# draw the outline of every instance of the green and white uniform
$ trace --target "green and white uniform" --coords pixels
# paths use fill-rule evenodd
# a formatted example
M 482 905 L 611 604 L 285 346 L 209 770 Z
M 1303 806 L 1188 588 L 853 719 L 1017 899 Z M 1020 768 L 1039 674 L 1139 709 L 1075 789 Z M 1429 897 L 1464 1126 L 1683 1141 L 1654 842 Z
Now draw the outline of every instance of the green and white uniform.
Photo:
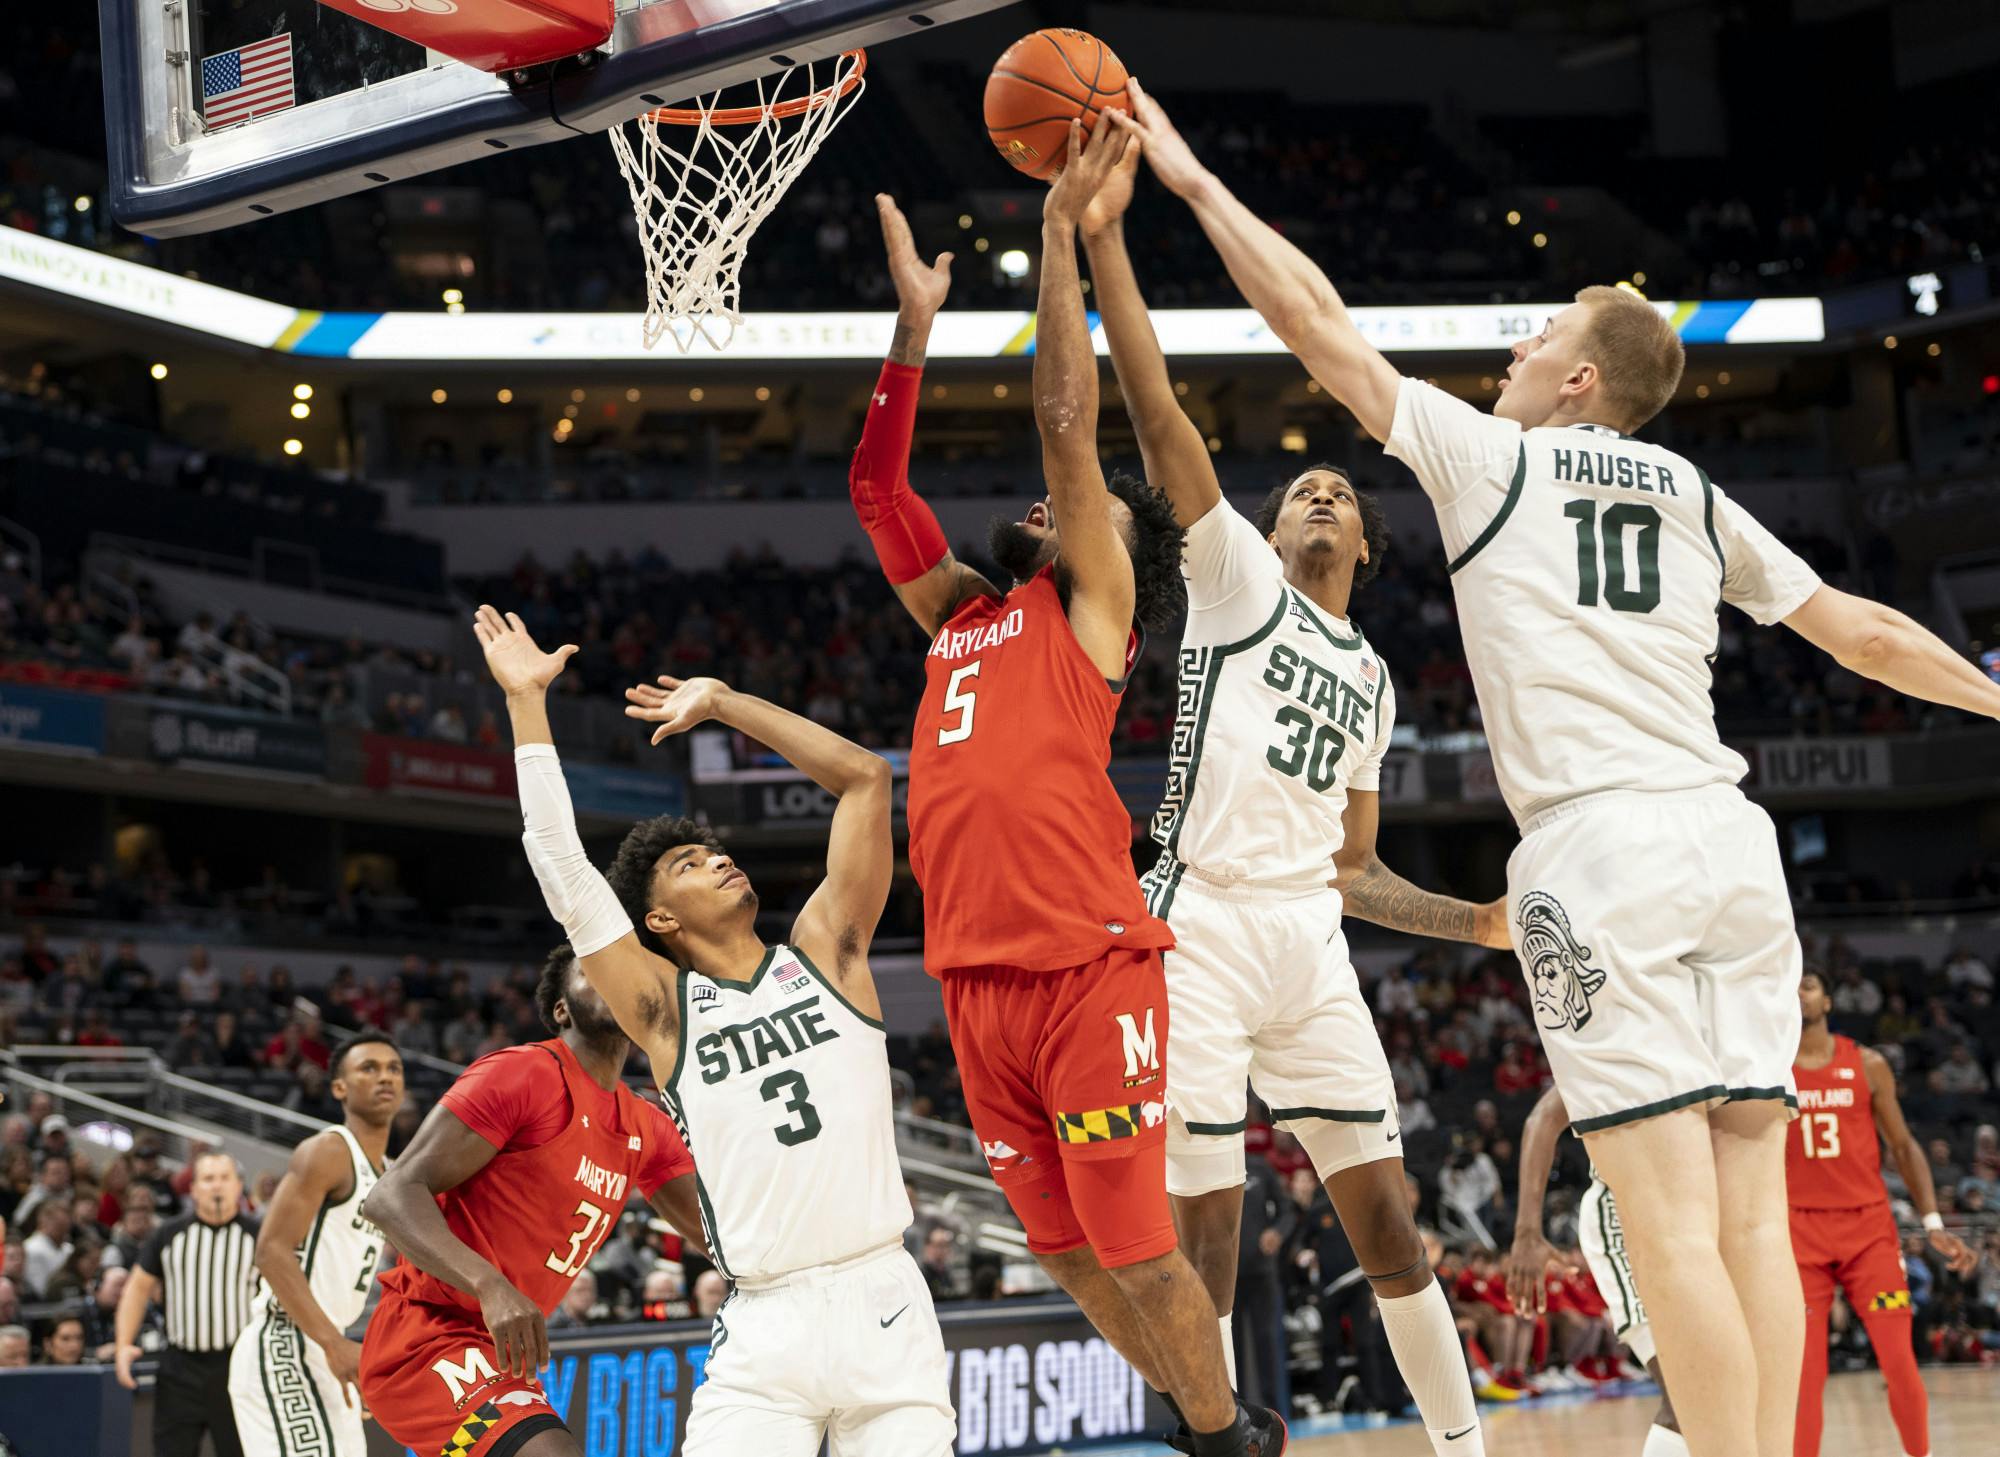
M 1634 1282 L 1614 1195 L 1593 1168 L 1591 1181 L 1578 1204 L 1578 1241 L 1587 1265 L 1608 1307 L 1607 1314 L 1620 1338 L 1642 1366 L 1651 1363 L 1657 1351 L 1644 1305 Z
M 1173 927 L 1177 946 L 1166 954 L 1173 1068 L 1168 1097 L 1168 1188 L 1186 1197 L 1244 1182 L 1245 1082 L 1253 1083 L 1278 1123 L 1297 1133 L 1323 1179 L 1340 1168 L 1399 1154 L 1391 1076 L 1340 931 L 1341 899 L 1330 887 L 1349 789 L 1376 791 L 1395 718 L 1387 669 L 1352 623 L 1326 614 L 1284 581 L 1282 564 L 1268 542 L 1225 499 L 1188 529 L 1183 559 L 1190 611 L 1180 656 L 1179 700 L 1166 793 L 1152 826 L 1162 854 L 1144 881 L 1150 908 Z
M 1509 864 L 1509 916 L 1550 1062 L 1578 1133 L 1724 1098 L 1796 1098 L 1790 1069 L 1800 1027 L 1795 992 L 1801 960 L 1773 824 L 1736 787 L 1747 765 L 1718 738 L 1709 691 L 1722 601 L 1769 625 L 1794 612 L 1820 585 L 1814 572 L 1681 456 L 1598 425 L 1521 429 L 1415 380 L 1403 380 L 1387 450 L 1413 470 L 1436 508 L 1498 785 L 1524 836 Z
M 231 1349 L 228 1388 L 243 1451 L 281 1457 L 365 1457 L 367 1445 L 357 1393 L 351 1405 L 318 1345 L 307 1339 L 261 1279 L 248 1322 Z M 314 1300 L 335 1326 L 344 1331 L 360 1318 L 384 1247 L 379 1229 L 361 1215 L 361 1206 L 379 1176 L 349 1129 L 338 1125 L 332 1130 L 345 1142 L 352 1167 L 352 1191 L 340 1202 L 323 1204 L 297 1253 Z
M 925 1281 L 901 1239 L 913 1218 L 896 1149 L 885 1032 L 881 1023 L 860 1013 L 801 952 L 775 945 L 748 984 L 686 971 L 680 975 L 681 1052 L 663 1099 L 696 1163 L 701 1212 L 713 1259 L 734 1288 L 717 1317 L 704 1381 L 695 1394 L 684 1450 L 688 1457 L 754 1452 L 781 1457 L 813 1457 L 827 1440 L 837 1457 L 945 1457 L 956 1435 L 941 1333 Z

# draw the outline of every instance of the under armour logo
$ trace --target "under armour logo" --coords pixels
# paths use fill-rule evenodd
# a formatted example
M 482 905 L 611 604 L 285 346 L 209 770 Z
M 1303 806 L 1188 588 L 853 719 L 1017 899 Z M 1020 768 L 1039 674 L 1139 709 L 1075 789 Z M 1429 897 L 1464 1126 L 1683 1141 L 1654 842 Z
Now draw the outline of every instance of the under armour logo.
M 880 406 L 887 405 L 889 397 L 885 392 L 874 394 L 873 399 L 874 404 Z
M 581 1120 L 582 1126 L 586 1129 L 588 1129 L 590 1125 L 588 1115 L 583 1115 Z

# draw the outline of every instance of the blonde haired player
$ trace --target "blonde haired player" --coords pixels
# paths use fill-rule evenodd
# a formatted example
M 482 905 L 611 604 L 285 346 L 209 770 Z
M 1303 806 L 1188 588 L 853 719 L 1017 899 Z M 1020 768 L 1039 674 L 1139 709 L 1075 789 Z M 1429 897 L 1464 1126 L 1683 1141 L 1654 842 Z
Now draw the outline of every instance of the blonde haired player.
M 1692 1453 L 1790 1454 L 1803 1334 L 1801 1287 L 1789 1254 L 1783 1136 L 1793 1108 L 1800 959 L 1773 825 L 1736 787 L 1747 766 L 1719 741 L 1708 692 L 1719 601 L 1733 602 L 1762 624 L 1782 622 L 1853 670 L 1913 696 L 2000 718 L 2000 686 L 1904 614 L 1829 587 L 1682 456 L 1630 438 L 1672 398 L 1684 360 L 1679 338 L 1654 308 L 1625 290 L 1587 288 L 1536 337 L 1519 342 L 1492 416 L 1398 372 L 1364 337 L 1323 272 L 1234 198 L 1199 162 L 1136 80 L 1132 129 L 1159 179 L 1190 204 L 1242 293 L 1316 377 L 1390 453 L 1410 465 L 1435 507 L 1454 582 L 1462 631 L 1501 790 L 1524 835 L 1509 865 L 1509 913 L 1550 1062 L 1576 1130 L 1620 1203 L 1631 1264 L 1647 1298 L 1662 1365 L 1674 1389 L 1705 1397 L 1678 1413 Z

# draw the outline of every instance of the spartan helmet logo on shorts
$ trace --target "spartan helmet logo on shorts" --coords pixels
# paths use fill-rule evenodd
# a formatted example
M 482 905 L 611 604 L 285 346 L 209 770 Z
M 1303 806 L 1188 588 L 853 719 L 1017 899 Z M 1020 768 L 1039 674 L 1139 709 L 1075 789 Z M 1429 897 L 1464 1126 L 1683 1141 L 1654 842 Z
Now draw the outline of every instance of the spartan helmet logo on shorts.
M 1591 1019 L 1590 999 L 1605 982 L 1606 973 L 1587 964 L 1592 952 L 1578 944 L 1565 910 L 1551 895 L 1537 891 L 1522 897 L 1517 912 L 1517 923 L 1522 929 L 1521 954 L 1529 970 L 1538 1022 L 1545 1030 L 1579 1030 Z

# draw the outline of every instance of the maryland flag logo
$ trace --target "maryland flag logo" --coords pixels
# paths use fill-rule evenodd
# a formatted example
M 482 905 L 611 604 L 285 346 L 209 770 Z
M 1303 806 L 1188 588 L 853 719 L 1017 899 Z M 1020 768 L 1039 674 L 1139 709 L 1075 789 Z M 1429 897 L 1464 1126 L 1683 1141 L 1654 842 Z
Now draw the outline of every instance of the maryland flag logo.
M 1912 1301 L 1910 1293 L 1906 1288 L 1892 1291 L 1878 1292 L 1869 1303 L 1869 1307 L 1872 1312 L 1882 1312 L 1912 1309 Z
M 441 1451 L 440 1457 L 469 1457 L 486 1431 L 499 1423 L 501 1417 L 497 1406 L 489 1400 L 467 1416 Z
M 1165 1108 L 1163 1102 L 1148 1101 L 1082 1113 L 1064 1113 L 1057 1116 L 1055 1124 L 1058 1137 L 1067 1143 L 1078 1144 L 1132 1137 L 1144 1129 L 1156 1126 L 1164 1120 Z

